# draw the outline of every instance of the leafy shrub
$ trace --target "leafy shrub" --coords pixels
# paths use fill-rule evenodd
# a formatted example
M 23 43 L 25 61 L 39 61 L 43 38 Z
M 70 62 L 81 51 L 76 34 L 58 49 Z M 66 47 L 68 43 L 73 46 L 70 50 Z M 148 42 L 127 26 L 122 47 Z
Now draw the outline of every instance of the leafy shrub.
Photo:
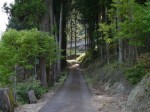
M 9 83 L 9 77 L 14 75 L 15 70 L 14 69 L 15 65 L 23 67 L 27 71 L 29 71 L 33 69 L 33 67 L 34 63 L 35 57 L 45 56 L 44 57 L 46 58 L 46 62 L 49 63 L 51 63 L 55 61 L 56 59 L 56 44 L 54 38 L 48 35 L 50 34 L 38 31 L 36 30 L 38 29 L 24 30 L 18 31 L 14 29 L 10 29 L 2 35 L 2 38 L 0 42 L 0 82 L 4 85 L 10 84 Z M 31 73 L 28 75 L 32 75 Z M 31 48 L 32 46 L 32 50 Z
M 150 53 L 143 53 L 145 54 L 141 54 L 138 58 L 137 64 L 133 67 L 131 68 L 126 69 L 125 71 L 125 75 L 128 81 L 132 84 L 136 84 L 141 81 L 141 80 L 145 75 L 146 74 L 149 72 L 150 68 Z
M 23 103 L 27 103 L 28 101 L 28 93 L 27 95 L 28 91 L 33 90 L 34 90 L 36 97 L 39 98 L 47 91 L 46 89 L 40 86 L 40 81 L 39 81 L 34 78 L 29 78 L 26 82 L 20 83 L 17 84 L 17 96 L 19 97 L 17 97 L 19 101 Z
M 146 74 L 144 69 L 142 68 L 144 67 L 138 66 L 134 66 L 134 67 L 126 69 L 125 72 L 125 76 L 128 81 L 132 84 L 133 84 L 133 85 L 138 83 L 139 82 L 140 82 L 143 77 L 144 75 L 145 77 L 145 73 Z
M 143 53 L 145 54 L 141 54 L 138 59 L 138 65 L 140 65 L 146 68 L 149 68 L 150 66 L 150 53 Z

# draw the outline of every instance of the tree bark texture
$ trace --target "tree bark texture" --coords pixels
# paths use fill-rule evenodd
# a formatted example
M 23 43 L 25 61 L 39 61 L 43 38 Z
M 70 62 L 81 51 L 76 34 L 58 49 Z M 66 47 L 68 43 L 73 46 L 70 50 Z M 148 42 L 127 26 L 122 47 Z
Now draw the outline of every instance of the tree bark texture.
M 14 112 L 14 107 L 17 106 L 17 103 L 16 103 L 13 95 L 11 90 L 7 88 L 3 88 L 5 89 L 0 89 L 0 111 L 5 112 Z
M 46 68 L 46 61 L 45 57 L 41 56 L 39 62 L 40 60 L 40 74 L 41 76 L 40 77 L 41 83 L 43 87 L 47 87 L 47 81 Z
M 60 15 L 59 26 L 59 54 L 58 67 L 59 75 L 61 72 L 61 60 L 62 52 L 61 54 L 62 50 L 62 26 L 63 22 L 62 24 L 63 20 L 63 0 L 62 0 L 61 5 Z

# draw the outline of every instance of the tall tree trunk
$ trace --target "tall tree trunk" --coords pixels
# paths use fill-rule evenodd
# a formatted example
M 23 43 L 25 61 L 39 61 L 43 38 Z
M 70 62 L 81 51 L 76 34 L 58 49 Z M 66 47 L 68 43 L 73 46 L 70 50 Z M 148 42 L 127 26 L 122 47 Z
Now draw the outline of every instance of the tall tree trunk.
M 71 31 L 70 32 L 71 40 L 70 53 L 70 57 L 72 54 L 72 48 L 73 36 L 72 38 L 73 34 L 71 33 L 73 33 L 72 29 L 73 31 L 72 26 L 72 22 L 73 24 L 72 19 L 71 17 Z
M 47 87 L 47 81 L 46 68 L 46 61 L 45 57 L 41 56 L 40 59 L 40 68 L 41 76 L 40 77 L 41 83 L 43 87 Z
M 61 47 L 62 49 L 62 27 L 63 13 L 63 0 L 62 0 L 61 5 L 60 15 L 59 26 L 59 54 L 58 67 L 58 71 L 60 75 L 61 71 L 61 60 L 62 52 L 61 54 L 62 50 Z
M 90 43 L 90 47 L 93 52 L 95 48 L 95 45 L 94 38 L 92 38 L 94 31 L 94 29 L 95 25 L 93 21 L 91 21 L 90 23 L 90 27 L 89 31 L 90 29 L 89 34 L 90 38 L 89 36 Z
M 109 49 L 109 43 L 106 43 L 106 48 L 107 60 L 107 64 L 110 64 L 110 60 Z
M 75 58 L 77 54 L 77 52 L 76 54 L 77 50 L 77 14 L 75 14 Z
M 85 32 L 87 33 L 87 40 L 86 38 L 87 42 L 87 47 L 85 48 L 89 49 L 89 32 Z
M 54 82 L 53 81 L 53 75 L 51 67 L 53 66 L 47 66 L 46 68 L 47 78 L 48 86 L 52 86 Z
M 118 58 L 119 64 L 122 64 L 123 62 L 123 41 L 121 37 L 120 36 L 118 40 L 119 46 L 119 57 Z M 121 22 L 121 18 L 119 14 L 119 9 L 117 9 L 117 23 Z M 118 23 L 118 32 L 121 31 L 121 25 L 120 27 Z
M 41 56 L 39 60 L 40 62 L 40 79 L 43 87 L 47 87 L 47 83 L 46 68 L 46 60 L 44 56 L 42 56 L 42 58 Z M 40 31 L 46 32 L 50 32 L 50 19 L 49 21 L 50 16 L 50 12 L 48 10 L 47 12 L 42 18 L 40 22 Z M 50 3 L 49 0 L 45 0 L 45 4 L 47 9 L 51 8 L 50 7 Z
M 50 23 L 49 19 L 50 17 L 49 13 L 51 12 L 47 11 L 46 13 L 42 18 L 40 22 L 40 31 L 49 32 L 50 30 Z M 51 8 L 50 7 L 50 5 L 49 0 L 45 0 L 45 4 L 47 9 Z
M 132 66 L 133 65 L 132 58 L 132 54 L 133 50 L 131 45 L 130 44 L 128 50 L 129 48 L 128 59 L 129 66 Z
M 54 81 L 55 81 L 58 76 L 59 70 L 59 65 L 58 67 L 59 59 L 56 59 L 58 60 L 54 63 L 53 67 L 53 71 L 54 77 L 53 75 Z M 55 30 L 54 35 L 56 43 L 56 50 L 57 58 L 59 58 L 59 46 L 58 48 L 59 43 L 57 35 L 57 32 Z M 54 16 L 54 25 L 57 25 L 56 20 L 55 14 Z
M 123 53 L 124 57 L 123 55 L 124 59 L 124 62 L 126 62 L 127 58 L 128 48 L 126 39 L 123 44 L 123 46 L 124 50 Z
M 84 27 L 85 25 L 85 51 L 88 49 L 86 48 L 87 46 L 87 27 L 85 23 Z
M 118 42 L 114 41 L 116 42 L 114 43 L 115 45 L 115 49 L 114 47 L 115 51 L 114 49 L 115 60 L 119 59 L 118 58 Z
M 123 62 L 123 40 L 121 39 L 119 39 L 119 63 L 122 64 Z
M 66 59 L 67 51 L 66 53 L 67 45 L 67 40 L 66 29 L 66 25 L 67 21 L 66 21 L 65 17 L 62 18 L 64 18 L 63 23 L 62 27 L 63 25 L 62 32 L 62 56 L 63 58 L 61 60 L 61 70 L 63 71 L 66 67 L 67 64 Z M 63 14 L 64 17 L 65 15 L 63 12 L 64 16 Z
M 16 101 L 15 100 L 15 99 L 11 90 L 7 88 L 0 88 L 0 112 L 14 112 L 14 109 L 17 105 Z
M 67 45 L 67 40 L 66 29 L 67 19 L 66 21 L 67 15 L 68 8 L 67 10 L 66 6 L 67 8 L 66 4 L 67 6 L 67 0 L 64 0 L 63 3 L 63 8 L 62 12 L 63 10 L 62 15 L 62 44 L 61 42 L 62 56 L 63 58 L 61 60 L 61 71 L 62 71 L 66 68 L 67 64 L 66 59 L 67 51 L 66 53 Z
M 53 0 L 50 0 L 50 10 L 49 8 L 50 12 L 50 34 L 53 35 L 53 29 L 54 25 L 53 27 L 54 23 L 54 19 L 53 8 Z
M 110 59 L 109 50 L 109 44 L 110 43 L 106 42 L 106 51 L 107 63 L 108 65 L 110 63 Z M 105 20 L 106 24 L 108 24 L 107 17 L 107 7 L 105 7 Z
M 100 41 L 101 39 L 99 47 L 100 55 L 100 60 L 102 63 L 103 59 L 103 41 L 102 32 L 100 32 Z M 99 23 L 102 23 L 102 18 L 100 18 Z M 103 13 L 102 15 L 102 11 L 100 14 L 100 17 L 102 17 Z M 101 26 L 100 25 L 100 27 L 101 27 Z

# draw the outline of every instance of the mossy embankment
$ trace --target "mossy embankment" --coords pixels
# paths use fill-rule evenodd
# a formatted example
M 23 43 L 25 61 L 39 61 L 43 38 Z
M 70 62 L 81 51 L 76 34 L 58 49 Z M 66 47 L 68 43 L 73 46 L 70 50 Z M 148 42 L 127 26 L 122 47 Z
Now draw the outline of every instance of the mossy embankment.
M 125 99 L 125 103 L 121 112 L 150 112 L 150 73 L 148 72 L 144 72 L 145 73 L 143 76 L 143 72 L 142 72 L 140 71 L 144 69 L 143 68 L 139 68 L 139 66 L 133 67 L 134 68 L 129 68 L 124 65 L 119 65 L 118 63 L 114 62 L 113 62 L 109 64 L 105 64 L 101 62 L 100 63 L 100 59 L 89 60 L 87 59 L 83 59 L 83 62 L 81 62 L 81 68 L 83 69 L 83 73 L 86 79 L 88 84 L 92 91 L 93 92 L 97 95 L 101 94 L 100 90 L 101 91 L 105 91 L 104 95 L 105 94 L 109 94 L 118 95 L 116 94 L 126 95 L 127 99 Z M 137 83 L 132 83 L 135 82 Z
M 108 64 L 104 64 L 100 63 L 99 59 L 96 59 L 87 66 L 87 64 L 81 64 L 82 67 L 84 72 L 84 75 L 90 87 L 97 89 L 100 88 L 104 90 L 105 91 L 106 91 L 116 94 L 129 94 L 133 88 L 133 87 L 126 79 L 124 74 L 125 68 L 124 66 L 120 66 L 120 65 L 114 62 L 115 63 Z
M 148 73 L 142 80 L 141 82 L 136 85 L 136 86 L 130 94 L 128 98 L 128 100 L 126 104 L 126 108 L 127 112 L 150 112 L 150 73 Z

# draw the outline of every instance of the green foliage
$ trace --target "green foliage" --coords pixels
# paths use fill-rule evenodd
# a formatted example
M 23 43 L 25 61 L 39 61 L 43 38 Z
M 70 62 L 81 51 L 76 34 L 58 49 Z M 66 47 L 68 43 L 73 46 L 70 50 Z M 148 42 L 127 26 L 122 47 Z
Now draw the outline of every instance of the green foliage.
M 94 58 L 95 60 L 98 56 L 98 55 L 97 51 L 93 50 L 95 51 L 91 50 L 87 50 L 89 51 L 85 51 L 87 52 L 81 55 L 81 56 L 77 58 L 78 59 L 76 60 L 81 62 L 81 65 L 85 66 L 85 67 L 89 65 L 93 60 L 94 62 Z
M 21 66 L 25 69 L 29 70 L 33 69 L 33 68 L 35 57 L 38 58 L 41 56 L 43 56 L 47 59 L 47 63 L 52 63 L 54 62 L 56 58 L 56 54 L 55 50 L 56 48 L 56 44 L 54 38 L 50 36 L 49 35 L 48 33 L 40 32 L 35 29 L 30 30 L 26 30 L 18 31 L 12 29 L 8 31 L 3 34 L 2 39 L 0 42 L 0 81 L 5 83 L 9 83 L 9 77 L 15 74 L 14 71 L 15 71 L 14 68 L 16 65 Z
M 127 79 L 132 84 L 136 84 L 141 81 L 141 80 L 150 70 L 150 53 L 143 53 L 145 54 L 141 54 L 138 58 L 137 64 L 133 67 L 129 68 L 125 70 L 125 75 Z
M 85 59 L 90 61 L 91 59 L 92 61 L 92 50 L 88 50 L 87 52 L 86 50 L 86 54 L 83 60 Z
M 132 84 L 134 85 L 135 84 L 139 83 L 141 80 L 145 75 L 145 69 L 144 71 L 143 67 L 139 66 L 134 66 L 134 67 L 126 69 L 125 74 L 126 79 Z
M 112 34 L 112 32 L 111 32 L 111 27 L 108 24 L 105 23 L 101 23 L 99 25 L 100 26 L 100 29 L 99 30 L 103 34 L 104 39 L 106 41 L 106 43 L 111 43 L 113 41 L 112 38 L 110 38 L 110 34 Z M 110 32 L 111 32 L 111 33 Z
M 150 29 L 149 30 L 150 26 L 149 22 L 150 20 L 150 14 L 149 7 L 150 9 L 150 4 L 148 1 L 145 5 L 141 5 L 137 3 L 133 0 L 113 0 L 113 2 L 111 6 L 111 9 L 107 12 L 109 16 L 109 20 L 110 22 L 109 24 L 107 23 L 100 24 L 100 29 L 98 30 L 102 32 L 106 42 L 112 41 L 117 39 L 120 38 L 130 40 L 127 42 L 131 45 L 136 46 L 144 46 L 145 41 L 148 36 L 146 35 L 149 33 Z M 110 35 L 114 38 L 110 40 Z
M 8 11 L 11 15 L 10 21 L 8 27 L 10 28 L 14 28 L 19 30 L 24 29 L 29 29 L 37 27 L 37 28 L 39 27 L 39 23 L 41 18 L 46 12 L 46 4 L 42 1 L 44 0 L 18 0 L 20 1 L 16 1 L 14 5 L 11 4 L 10 6 L 5 5 L 4 8 L 6 11 L 7 13 Z M 5 9 L 9 9 L 11 11 L 9 11 Z
M 34 90 L 35 94 L 36 97 L 39 98 L 47 91 L 46 89 L 40 86 L 40 81 L 36 80 L 36 79 L 31 77 L 31 79 L 30 77 L 27 81 L 20 83 L 17 84 L 17 97 L 20 102 L 25 103 L 29 102 L 28 99 L 28 91 L 33 90 Z
M 76 9 L 78 9 L 78 10 L 82 15 L 82 16 L 85 21 L 84 22 L 90 21 L 92 18 L 92 21 L 95 17 L 96 18 L 98 6 L 98 0 L 93 0 L 95 1 L 91 0 L 87 0 L 89 1 L 85 0 L 80 1 L 82 0 L 77 0 L 75 1 L 76 5 Z
M 141 54 L 138 58 L 138 65 L 140 65 L 146 69 L 150 69 L 150 53 L 143 53 L 145 54 Z

